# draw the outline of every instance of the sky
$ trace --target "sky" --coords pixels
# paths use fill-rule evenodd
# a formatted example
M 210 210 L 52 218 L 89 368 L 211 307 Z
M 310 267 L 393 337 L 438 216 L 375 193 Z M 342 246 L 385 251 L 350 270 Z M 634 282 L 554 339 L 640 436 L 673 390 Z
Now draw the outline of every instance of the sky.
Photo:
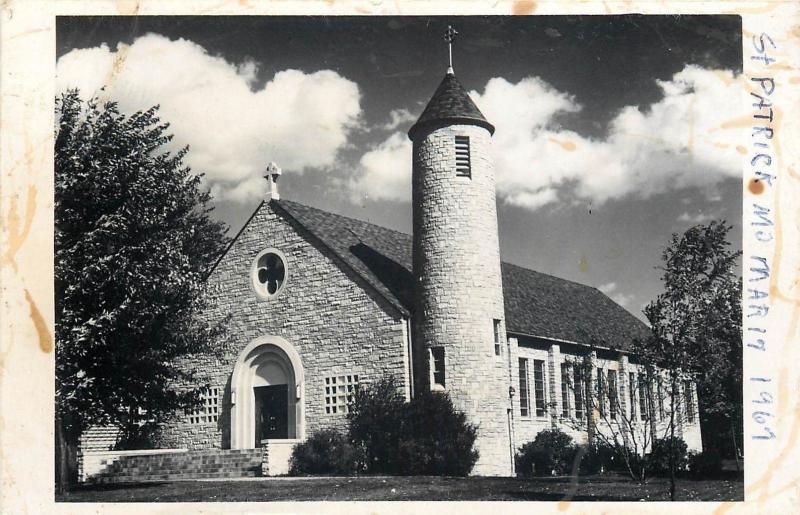
M 411 233 L 411 145 L 406 134 L 443 78 L 449 61 L 443 34 L 449 23 L 459 32 L 453 47 L 454 72 L 488 120 L 497 127 L 492 141 L 496 170 L 501 256 L 506 261 L 599 288 L 635 315 L 661 291 L 659 262 L 671 235 L 716 218 L 732 224 L 731 246 L 741 249 L 741 129 L 736 120 L 744 93 L 741 81 L 741 22 L 738 16 L 631 16 L 261 17 L 59 17 L 57 21 L 57 91 L 78 88 L 83 96 L 114 100 L 126 114 L 159 104 L 161 120 L 169 122 L 173 149 L 190 146 L 186 161 L 214 195 L 215 215 L 229 224 L 233 236 L 265 196 L 264 167 L 272 160 L 284 170 L 279 183 L 280 197 Z

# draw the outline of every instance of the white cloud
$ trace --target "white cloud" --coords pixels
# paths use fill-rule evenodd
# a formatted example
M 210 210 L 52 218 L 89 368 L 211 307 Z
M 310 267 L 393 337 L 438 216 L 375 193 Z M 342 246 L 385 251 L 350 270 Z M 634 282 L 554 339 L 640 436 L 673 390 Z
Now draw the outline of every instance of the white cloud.
M 529 77 L 515 84 L 501 78 L 489 79 L 482 93 L 473 91 L 469 94 L 496 128 L 493 141 L 499 198 L 506 203 L 533 210 L 549 204 L 579 198 L 601 204 L 609 200 L 629 197 L 646 198 L 669 191 L 692 187 L 707 188 L 726 178 L 740 176 L 741 157 L 736 150 L 741 129 L 726 125 L 738 108 L 743 90 L 740 79 L 728 71 L 708 70 L 690 64 L 667 81 L 658 81 L 664 98 L 645 109 L 628 105 L 612 119 L 606 138 L 593 139 L 568 130 L 553 129 L 557 115 L 581 111 L 581 107 L 571 95 L 558 91 L 539 78 Z M 409 145 L 399 147 L 395 133 L 363 157 L 360 177 L 350 184 L 359 191 L 375 198 L 387 198 L 384 190 L 410 191 L 409 187 L 400 188 L 396 182 L 401 179 L 410 184 L 411 157 Z
M 615 302 L 623 307 L 627 308 L 636 297 L 634 294 L 626 294 L 618 290 L 618 286 L 616 282 L 610 282 L 596 287 L 599 291 L 608 296 Z
M 364 154 L 359 162 L 359 174 L 350 183 L 350 188 L 354 202 L 363 197 L 378 200 L 409 201 L 411 197 L 411 165 L 412 145 L 406 134 L 399 132 L 393 132 L 387 139 Z
M 737 177 L 740 173 L 741 157 L 736 150 L 741 129 L 724 127 L 740 104 L 743 88 L 731 72 L 705 69 L 690 65 L 666 81 L 657 81 L 664 95 L 662 99 L 644 110 L 636 106 L 627 106 L 612 120 L 607 137 L 602 140 L 588 138 L 571 131 L 550 129 L 555 115 L 564 112 L 575 112 L 581 109 L 572 97 L 557 91 L 540 80 L 531 77 L 513 85 L 503 79 L 490 79 L 482 94 L 473 91 L 471 95 L 489 120 L 497 126 L 493 147 L 496 158 L 498 195 L 507 202 L 533 209 L 560 200 L 560 193 L 569 190 L 573 196 L 598 203 L 630 196 L 645 198 L 671 190 L 715 184 L 726 177 Z M 526 195 L 539 202 L 520 202 Z
M 245 201 L 261 195 L 265 187 L 261 178 L 265 165 L 273 160 L 289 173 L 302 173 L 304 169 L 329 167 L 334 163 L 339 150 L 346 145 L 349 132 L 358 125 L 361 113 L 359 88 L 356 84 L 329 70 L 307 73 L 296 70 L 279 71 L 267 84 L 256 84 L 258 68 L 256 62 L 231 63 L 220 57 L 209 55 L 203 47 L 184 39 L 172 40 L 156 34 L 148 34 L 135 40 L 130 46 L 121 44 L 113 51 L 105 44 L 99 47 L 73 50 L 60 58 L 57 64 L 57 87 L 59 91 L 78 86 L 85 98 L 95 94 L 118 101 L 122 112 L 131 112 L 160 104 L 160 117 L 171 124 L 175 148 L 190 144 L 187 161 L 194 171 L 205 173 L 214 193 L 221 198 Z
M 408 110 L 403 108 L 401 109 L 395 109 L 390 112 L 389 117 L 389 122 L 382 126 L 382 130 L 392 131 L 396 129 L 401 125 L 416 121 L 417 117 Z
M 598 290 L 605 294 L 608 294 L 616 290 L 617 286 L 616 282 L 609 282 L 611 283 L 604 284 L 597 287 Z
M 716 216 L 706 213 L 698 213 L 694 215 L 687 212 L 683 212 L 682 214 L 677 217 L 677 221 L 684 222 L 688 222 L 694 224 L 699 224 L 707 222 L 713 220 Z
M 630 304 L 636 297 L 635 295 L 631 294 L 625 294 L 620 292 L 610 296 L 612 300 L 621 306 L 627 308 Z

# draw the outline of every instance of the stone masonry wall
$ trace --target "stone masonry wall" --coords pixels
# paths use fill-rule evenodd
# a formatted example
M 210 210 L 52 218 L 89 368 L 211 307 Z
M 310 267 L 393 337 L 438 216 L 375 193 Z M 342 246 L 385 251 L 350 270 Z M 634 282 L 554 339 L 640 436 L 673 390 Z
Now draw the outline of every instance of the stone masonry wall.
M 228 335 L 222 352 L 194 360 L 186 365 L 196 371 L 196 386 L 220 387 L 221 412 L 218 421 L 191 424 L 187 416 L 178 413 L 176 420 L 164 427 L 161 446 L 194 449 L 230 446 L 230 381 L 234 365 L 241 350 L 256 338 L 265 335 L 278 335 L 291 343 L 300 355 L 305 374 L 305 414 L 306 436 L 323 427 L 345 425 L 345 414 L 326 414 L 324 406 L 324 378 L 331 375 L 358 374 L 361 382 L 375 380 L 385 373 L 394 374 L 402 385 L 406 379 L 404 356 L 405 344 L 402 318 L 378 296 L 371 291 L 358 276 L 336 264 L 336 258 L 295 222 L 284 217 L 278 208 L 266 202 L 254 216 L 208 279 L 208 285 L 215 299 L 216 307 L 209 314 L 213 319 L 229 313 Z M 250 275 L 253 258 L 265 248 L 276 248 L 286 256 L 287 281 L 278 296 L 268 300 L 260 299 L 252 289 Z
M 413 153 L 413 196 L 415 303 L 414 323 L 415 341 L 415 376 L 419 390 L 430 388 L 428 348 L 438 346 L 445 349 L 445 388 L 457 408 L 465 412 L 471 422 L 478 425 L 477 449 L 481 455 L 473 473 L 479 475 L 510 475 L 511 461 L 508 409 L 510 405 L 508 394 L 509 378 L 507 347 L 503 341 L 500 356 L 494 354 L 493 320 L 500 320 L 500 334 L 505 335 L 504 311 L 495 198 L 495 179 L 491 153 L 491 136 L 487 130 L 473 125 L 450 125 L 417 135 Z M 455 176 L 455 135 L 464 135 L 470 138 L 471 178 Z

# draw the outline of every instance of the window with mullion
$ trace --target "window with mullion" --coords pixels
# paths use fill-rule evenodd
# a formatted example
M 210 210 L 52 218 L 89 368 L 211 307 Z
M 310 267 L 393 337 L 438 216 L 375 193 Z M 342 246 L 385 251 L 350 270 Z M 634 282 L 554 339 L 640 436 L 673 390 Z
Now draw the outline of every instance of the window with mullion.
M 546 414 L 545 389 L 544 382 L 544 360 L 534 360 L 534 387 L 535 397 L 536 417 L 544 417 Z
M 638 384 L 639 394 L 640 416 L 641 420 L 646 420 L 649 416 L 649 410 L 647 405 L 647 401 L 649 397 L 648 392 L 647 393 L 648 387 L 646 377 L 639 373 L 639 379 Z
M 618 405 L 617 372 L 616 370 L 608 370 L 608 396 L 609 400 L 610 418 L 615 421 L 617 417 Z
M 569 417 L 571 412 L 570 408 L 569 387 L 570 378 L 569 377 L 571 365 L 570 363 L 561 363 L 561 384 L 562 406 L 562 417 Z
M 573 375 L 574 379 L 573 384 L 573 388 L 575 400 L 575 417 L 582 420 L 584 412 L 584 392 L 585 386 L 583 365 L 579 363 L 573 364 Z
M 528 359 L 524 358 L 519 358 L 519 367 L 520 411 L 520 415 L 523 417 L 530 417 L 530 398 L 529 393 L 528 370 Z

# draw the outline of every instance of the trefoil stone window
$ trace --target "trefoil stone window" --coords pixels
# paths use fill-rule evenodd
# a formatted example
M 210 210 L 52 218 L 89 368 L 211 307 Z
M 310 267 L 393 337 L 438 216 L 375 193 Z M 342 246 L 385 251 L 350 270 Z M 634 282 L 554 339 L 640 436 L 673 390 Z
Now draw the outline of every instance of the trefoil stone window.
M 276 249 L 266 249 L 258 254 L 253 263 L 251 271 L 252 286 L 257 295 L 264 299 L 269 299 L 277 296 L 283 288 L 287 279 L 287 271 L 285 258 L 281 252 Z

